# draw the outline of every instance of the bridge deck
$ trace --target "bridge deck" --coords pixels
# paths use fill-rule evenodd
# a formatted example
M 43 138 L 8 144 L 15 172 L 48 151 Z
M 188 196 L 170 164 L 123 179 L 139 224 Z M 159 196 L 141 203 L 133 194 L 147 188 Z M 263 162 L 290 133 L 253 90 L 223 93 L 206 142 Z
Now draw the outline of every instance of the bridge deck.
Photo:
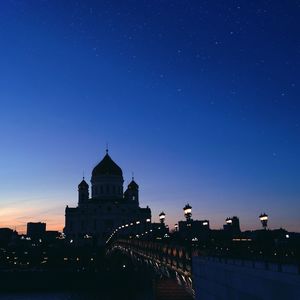
M 156 280 L 154 289 L 155 299 L 156 300 L 193 300 L 192 296 L 188 294 L 184 287 L 181 286 L 177 284 L 177 282 L 173 279 L 165 278 L 160 279 Z

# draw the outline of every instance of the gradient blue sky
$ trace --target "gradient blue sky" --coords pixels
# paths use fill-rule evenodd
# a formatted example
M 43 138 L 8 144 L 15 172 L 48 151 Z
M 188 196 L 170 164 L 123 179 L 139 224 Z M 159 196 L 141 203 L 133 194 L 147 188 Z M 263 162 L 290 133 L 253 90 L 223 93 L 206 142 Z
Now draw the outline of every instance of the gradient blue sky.
M 0 127 L 0 226 L 10 226 L 22 230 L 27 221 L 47 221 L 48 228 L 63 229 L 65 205 L 75 206 L 77 202 L 77 185 L 81 180 L 83 169 L 88 180 L 93 167 L 104 156 L 106 143 L 109 143 L 110 155 L 122 167 L 126 184 L 130 180 L 132 170 L 140 187 L 141 205 L 152 207 L 153 220 L 158 220 L 158 214 L 163 209 L 167 215 L 166 220 L 171 226 L 183 217 L 182 207 L 188 202 L 193 206 L 193 218 L 209 218 L 212 228 L 220 228 L 227 216 L 238 215 L 243 229 L 259 229 L 258 215 L 262 212 L 270 214 L 270 228 L 282 227 L 300 232 L 300 87 L 300 7 L 299 1 L 145 1 L 22 1 L 0 1 Z

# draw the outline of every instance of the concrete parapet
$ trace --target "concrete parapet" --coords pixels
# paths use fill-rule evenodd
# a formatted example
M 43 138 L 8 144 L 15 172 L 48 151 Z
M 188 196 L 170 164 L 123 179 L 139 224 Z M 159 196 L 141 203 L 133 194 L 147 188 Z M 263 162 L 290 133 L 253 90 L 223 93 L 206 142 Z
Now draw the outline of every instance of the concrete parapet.
M 193 257 L 192 261 L 193 263 L 193 283 L 196 295 L 196 300 L 231 299 L 262 299 L 266 300 L 283 299 L 300 299 L 300 277 L 298 265 L 282 265 L 268 262 L 233 259 L 198 257 Z

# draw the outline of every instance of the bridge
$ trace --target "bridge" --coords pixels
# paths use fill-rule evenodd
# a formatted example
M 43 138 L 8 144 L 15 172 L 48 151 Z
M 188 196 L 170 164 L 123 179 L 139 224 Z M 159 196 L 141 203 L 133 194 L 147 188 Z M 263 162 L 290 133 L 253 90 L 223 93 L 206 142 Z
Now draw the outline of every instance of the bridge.
M 283 298 L 300 299 L 300 264 L 286 263 L 278 261 L 268 261 L 263 258 L 250 257 L 236 258 L 225 255 L 227 251 L 222 254 L 211 251 L 203 250 L 198 243 L 187 242 L 171 239 L 169 234 L 164 231 L 164 224 L 153 224 L 148 221 L 142 233 L 139 227 L 140 221 L 130 223 L 120 226 L 113 231 L 106 242 L 107 255 L 111 255 L 115 251 L 119 251 L 130 257 L 135 264 L 152 269 L 154 273 L 158 274 L 163 278 L 170 278 L 187 292 L 178 299 L 225 299 L 233 298 L 244 299 L 274 299 L 281 294 Z M 177 299 L 173 297 L 168 298 L 158 297 L 156 299 Z
M 182 287 L 180 299 L 191 299 L 195 297 L 195 294 L 192 283 L 192 258 L 191 247 L 167 242 L 169 237 L 168 231 L 164 224 L 151 223 L 149 219 L 143 224 L 139 221 L 131 222 L 120 226 L 114 230 L 106 241 L 107 255 L 111 255 L 115 251 L 120 251 L 130 257 L 135 264 L 141 264 L 151 269 L 154 273 L 159 275 L 163 278 L 173 279 L 173 283 L 170 288 L 170 280 L 166 289 L 174 289 L 176 285 Z M 170 299 L 177 299 L 173 292 Z M 177 297 L 180 291 L 176 290 Z M 160 281 L 156 286 L 162 285 Z M 157 299 L 165 299 L 158 296 Z

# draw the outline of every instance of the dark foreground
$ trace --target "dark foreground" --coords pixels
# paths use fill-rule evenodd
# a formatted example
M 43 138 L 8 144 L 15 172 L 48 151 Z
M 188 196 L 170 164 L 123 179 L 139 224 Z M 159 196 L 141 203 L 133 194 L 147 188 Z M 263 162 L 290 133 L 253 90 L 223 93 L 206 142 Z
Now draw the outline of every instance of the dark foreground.
M 122 297 L 118 298 L 112 298 L 111 296 L 102 294 L 97 292 L 85 292 L 82 291 L 78 292 L 36 292 L 14 293 L 0 293 L 0 300 L 96 300 L 100 299 L 102 300 L 119 299 L 123 299 Z M 147 295 L 137 295 L 134 299 L 140 300 L 147 299 L 151 299 Z
M 0 273 L 0 299 L 10 300 L 23 300 L 28 299 L 37 300 L 41 299 L 62 300 L 83 300 L 81 299 L 91 300 L 102 299 L 100 300 L 130 299 L 130 300 L 153 299 L 153 274 L 135 266 L 125 257 L 121 255 L 116 255 L 109 260 L 106 266 L 96 271 L 54 269 L 36 270 L 2 270 Z

